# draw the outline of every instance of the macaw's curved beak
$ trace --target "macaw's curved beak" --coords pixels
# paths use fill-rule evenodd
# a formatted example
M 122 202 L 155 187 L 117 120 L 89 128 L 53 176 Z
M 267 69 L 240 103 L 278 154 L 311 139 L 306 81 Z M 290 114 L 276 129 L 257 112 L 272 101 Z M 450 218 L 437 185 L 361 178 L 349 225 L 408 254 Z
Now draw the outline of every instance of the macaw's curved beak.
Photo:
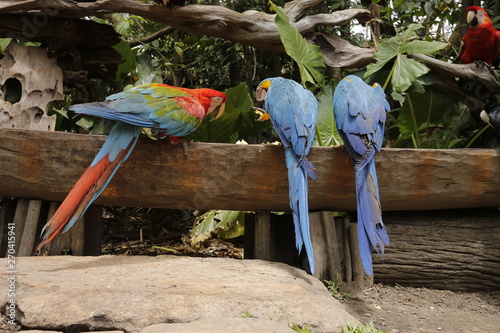
M 259 118 L 255 120 L 258 121 L 265 121 L 270 119 L 270 115 L 263 109 L 256 107 L 252 107 L 254 110 L 259 116 Z
M 213 121 L 221 117 L 224 112 L 225 108 L 225 103 L 222 104 L 214 109 L 212 112 L 214 112 L 215 116 L 209 121 Z
M 263 101 L 265 98 L 268 90 L 261 86 L 258 86 L 256 90 L 256 100 L 259 101 Z
M 466 17 L 467 23 L 471 26 L 477 26 L 479 22 L 477 16 L 475 12 L 471 10 L 467 12 L 467 19 Z

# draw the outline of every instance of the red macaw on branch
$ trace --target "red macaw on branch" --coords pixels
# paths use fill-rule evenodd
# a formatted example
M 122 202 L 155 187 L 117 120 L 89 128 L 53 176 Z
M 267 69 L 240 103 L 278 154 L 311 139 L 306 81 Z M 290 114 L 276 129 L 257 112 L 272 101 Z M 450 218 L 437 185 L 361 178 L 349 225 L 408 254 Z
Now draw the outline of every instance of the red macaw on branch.
M 54 215 L 43 228 L 41 242 L 37 249 L 39 250 L 61 232 L 67 232 L 83 215 L 92 202 L 100 195 L 122 163 L 128 158 L 138 140 L 142 128 L 146 127 L 173 137 L 179 137 L 184 136 L 196 130 L 206 115 L 215 112 L 215 120 L 223 113 L 227 97 L 224 93 L 210 89 L 188 89 L 161 84 L 151 83 L 138 86 L 122 92 L 108 96 L 104 102 L 97 102 L 75 105 L 69 109 L 80 114 L 92 115 L 116 121 L 103 146 L 89 167 L 82 175 Z
M 500 32 L 493 27 L 493 23 L 484 9 L 476 6 L 472 6 L 467 9 L 467 22 L 469 26 L 467 33 L 462 38 L 462 43 L 461 48 L 464 49 L 459 61 L 464 64 L 472 63 L 476 61 L 483 61 L 491 65 L 497 60 L 500 54 Z

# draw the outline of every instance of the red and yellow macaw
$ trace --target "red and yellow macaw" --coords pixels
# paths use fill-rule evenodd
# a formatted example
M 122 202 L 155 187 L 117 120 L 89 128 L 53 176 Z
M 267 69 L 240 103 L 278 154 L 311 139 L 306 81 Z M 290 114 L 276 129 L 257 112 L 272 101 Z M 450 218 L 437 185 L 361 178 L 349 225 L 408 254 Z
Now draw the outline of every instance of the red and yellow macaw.
M 293 80 L 277 77 L 266 79 L 259 84 L 256 91 L 256 99 L 264 102 L 265 112 L 259 120 L 270 119 L 284 146 L 286 163 L 288 171 L 290 206 L 292 210 L 295 229 L 296 246 L 300 254 L 304 244 L 306 251 L 311 273 L 314 274 L 314 254 L 310 234 L 308 208 L 308 189 L 307 174 L 315 181 L 316 177 L 313 164 L 306 159 L 314 138 L 318 109 L 318 102 L 312 93 Z
M 41 242 L 37 249 L 39 250 L 61 232 L 67 232 L 81 217 L 94 200 L 100 195 L 122 163 L 128 158 L 138 140 L 142 128 L 146 127 L 173 137 L 179 137 L 184 136 L 196 130 L 206 115 L 215 112 L 215 120 L 223 113 L 227 98 L 225 94 L 211 89 L 189 89 L 159 84 L 151 83 L 138 86 L 130 89 L 107 97 L 106 101 L 75 105 L 69 108 L 76 113 L 96 116 L 116 121 L 103 146 L 89 167 L 82 175 L 54 215 L 43 228 Z
M 461 47 L 464 48 L 463 52 L 460 58 L 460 62 L 466 64 L 481 60 L 491 65 L 497 60 L 500 54 L 500 32 L 493 27 L 493 24 L 485 10 L 482 7 L 472 6 L 467 9 L 467 22 L 469 26 L 467 33 L 462 38 L 462 43 Z
M 358 238 L 361 257 L 365 272 L 369 275 L 373 275 L 371 251 L 373 246 L 378 253 L 384 254 L 384 245 L 389 244 L 389 238 L 384 224 L 382 220 L 382 212 L 379 197 L 378 182 L 376 173 L 374 155 L 382 146 L 386 116 L 385 112 L 390 110 L 384 91 L 379 85 L 370 86 L 357 76 L 349 75 L 342 80 L 337 86 L 334 95 L 334 115 L 339 133 L 343 140 L 346 149 L 353 159 L 355 174 L 358 228 Z

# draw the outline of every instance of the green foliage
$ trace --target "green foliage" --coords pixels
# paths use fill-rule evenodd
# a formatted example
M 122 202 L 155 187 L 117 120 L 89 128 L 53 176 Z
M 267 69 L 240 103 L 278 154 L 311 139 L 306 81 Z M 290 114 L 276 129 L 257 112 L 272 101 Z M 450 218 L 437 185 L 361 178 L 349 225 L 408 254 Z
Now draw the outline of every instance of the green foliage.
M 446 125 L 442 115 L 450 106 L 454 104 L 454 98 L 430 86 L 422 92 L 408 93 L 406 95 L 406 101 L 399 110 L 398 125 L 401 135 L 405 138 L 412 136 L 418 137 L 420 132 L 423 130 L 427 131 L 429 127 Z
M 408 58 L 408 55 L 417 52 L 433 56 L 438 51 L 446 46 L 446 43 L 415 40 L 417 37 L 416 30 L 421 29 L 423 26 L 419 24 L 411 24 L 406 31 L 394 37 L 381 41 L 378 46 L 378 51 L 374 55 L 374 59 L 378 62 L 368 65 L 365 77 L 369 76 L 380 70 L 392 60 L 394 60 L 391 71 L 384 86 L 386 88 L 390 79 L 393 91 L 400 94 L 404 92 L 415 82 L 417 78 L 429 72 L 430 69 L 423 64 L 415 60 Z
M 374 327 L 373 323 L 363 324 L 358 324 L 352 325 L 348 323 L 347 322 L 346 327 L 342 327 L 342 333 L 388 333 L 385 331 L 381 330 Z
M 128 43 L 122 40 L 112 48 L 119 52 L 124 62 L 119 65 L 116 75 L 116 81 L 119 86 L 117 89 L 120 90 L 124 87 L 121 86 L 126 76 L 130 73 L 135 70 L 136 66 L 135 62 L 136 52 L 135 50 L 132 50 Z
M 240 318 L 256 318 L 247 311 L 248 312 L 246 312 L 240 316 L 242 317 Z
M 393 147 L 410 147 L 419 148 L 423 146 L 427 148 L 453 148 L 464 144 L 469 140 L 463 135 L 470 135 L 464 130 L 472 124 L 469 115 L 465 114 L 453 96 L 444 93 L 431 86 L 437 79 L 430 73 L 430 69 L 420 62 L 407 57 L 416 52 L 434 56 L 448 44 L 442 42 L 422 40 L 418 32 L 424 29 L 423 24 L 413 23 L 408 25 L 406 30 L 397 36 L 382 40 L 374 57 L 377 62 L 368 66 L 364 75 L 366 79 L 372 82 L 376 79 L 383 81 L 386 94 L 393 98 L 397 110 L 389 115 L 387 136 Z M 394 128 L 398 128 L 398 133 L 395 133 Z M 396 135 L 395 139 L 390 137 Z
M 13 39 L 9 38 L 0 38 L 0 54 L 2 54 L 6 51 L 5 50 L 11 41 Z
M 293 330 L 300 333 L 314 333 L 313 331 L 308 328 L 305 324 L 301 326 L 300 326 L 296 324 L 291 324 L 290 327 Z
M 341 290 L 338 280 L 338 279 L 334 281 L 328 280 L 324 280 L 325 285 L 332 296 L 338 300 L 345 300 L 351 297 L 351 295 Z
M 322 88 L 320 92 L 316 96 L 318 103 L 318 120 L 316 130 L 316 136 L 313 145 L 326 146 L 335 146 L 343 144 L 343 142 L 339 135 L 333 113 L 333 99 L 334 89 L 333 85 L 329 84 Z
M 272 10 L 276 11 L 275 23 L 279 31 L 281 40 L 284 46 L 286 53 L 296 61 L 299 67 L 301 79 L 304 87 L 307 81 L 318 86 L 324 86 L 325 82 L 325 68 L 326 68 L 323 57 L 317 45 L 307 43 L 306 39 L 292 26 L 283 8 L 275 5 L 270 1 Z
M 195 248 L 199 247 L 202 243 L 211 238 L 215 234 L 218 238 L 227 239 L 235 238 L 244 234 L 244 212 L 237 211 L 217 210 L 212 210 L 202 215 L 195 220 L 195 226 L 191 231 L 191 245 Z

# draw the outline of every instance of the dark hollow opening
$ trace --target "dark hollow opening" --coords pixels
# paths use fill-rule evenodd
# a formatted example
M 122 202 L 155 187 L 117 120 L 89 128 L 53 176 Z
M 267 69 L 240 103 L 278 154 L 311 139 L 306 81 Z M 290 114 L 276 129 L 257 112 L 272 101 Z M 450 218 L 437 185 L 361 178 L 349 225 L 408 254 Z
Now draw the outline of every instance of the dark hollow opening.
M 4 100 L 9 102 L 12 104 L 14 104 L 20 101 L 22 96 L 22 85 L 20 81 L 18 79 L 14 78 L 10 78 L 8 79 L 7 79 L 4 85 Z

